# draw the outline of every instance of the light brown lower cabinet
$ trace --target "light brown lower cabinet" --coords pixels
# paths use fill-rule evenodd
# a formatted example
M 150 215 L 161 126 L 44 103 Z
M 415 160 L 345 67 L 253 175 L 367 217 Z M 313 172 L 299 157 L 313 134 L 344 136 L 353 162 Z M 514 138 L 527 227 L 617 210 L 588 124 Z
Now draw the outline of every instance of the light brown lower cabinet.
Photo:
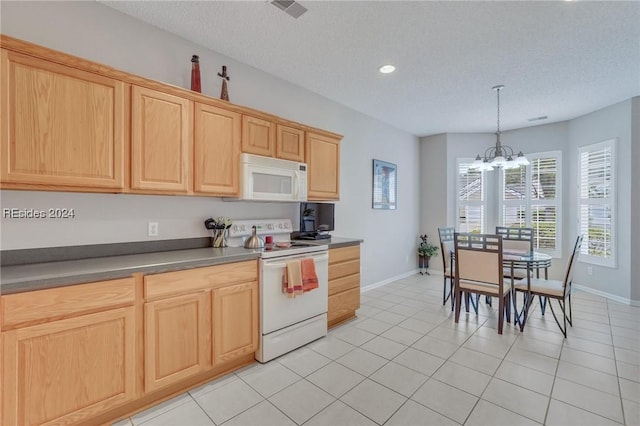
M 259 317 L 258 300 L 258 287 L 257 282 L 248 282 L 219 288 L 213 291 L 214 358 L 214 363 L 223 363 L 247 354 L 254 353 L 258 348 Z
M 211 364 L 211 291 L 202 291 L 197 293 L 165 299 L 148 303 L 144 305 L 145 319 L 145 391 L 149 392 L 197 374 L 207 369 Z
M 145 391 L 148 392 L 174 384 L 242 356 L 255 353 L 258 343 L 258 289 L 256 260 L 145 276 L 145 331 Z
M 329 289 L 328 312 L 328 326 L 331 327 L 355 316 L 355 312 L 360 306 L 360 245 L 329 249 Z
M 258 347 L 258 283 L 257 260 L 193 269 L 64 287 L 0 296 L 0 424 L 10 426 L 67 424 L 100 424 L 128 416 L 143 408 L 183 392 L 188 389 L 253 362 L 253 355 Z
M 135 377 L 135 309 L 133 305 L 133 279 L 82 285 L 84 294 L 70 287 L 4 296 L 2 302 L 3 327 L 2 392 L 2 417 L 0 423 L 7 425 L 72 424 L 85 421 L 96 415 L 133 400 L 136 396 Z M 105 307 L 103 311 L 87 314 L 80 314 L 92 300 L 101 299 Z M 132 305 L 110 309 L 109 305 L 124 303 Z M 71 316 L 70 318 L 54 319 L 61 316 Z M 24 324 L 13 328 L 17 322 Z

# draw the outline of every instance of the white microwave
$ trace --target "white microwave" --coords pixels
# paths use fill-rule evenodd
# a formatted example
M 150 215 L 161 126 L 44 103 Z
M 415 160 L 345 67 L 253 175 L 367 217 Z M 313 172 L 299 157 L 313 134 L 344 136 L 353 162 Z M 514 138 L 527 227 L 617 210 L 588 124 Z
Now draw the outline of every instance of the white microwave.
M 307 201 L 307 164 L 274 158 L 243 153 L 240 157 L 240 199 L 244 200 L 265 201 L 281 201 L 292 202 Z

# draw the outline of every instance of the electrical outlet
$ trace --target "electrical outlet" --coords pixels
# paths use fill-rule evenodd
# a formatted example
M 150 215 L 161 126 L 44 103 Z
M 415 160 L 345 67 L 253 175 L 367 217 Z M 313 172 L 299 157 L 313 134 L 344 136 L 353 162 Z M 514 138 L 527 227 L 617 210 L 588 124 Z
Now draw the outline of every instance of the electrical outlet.
M 593 268 L 590 266 L 588 266 L 587 269 L 587 273 L 588 275 L 592 275 L 593 273 Z
M 158 222 L 149 222 L 148 225 L 148 236 L 158 236 L 159 226 L 158 227 Z

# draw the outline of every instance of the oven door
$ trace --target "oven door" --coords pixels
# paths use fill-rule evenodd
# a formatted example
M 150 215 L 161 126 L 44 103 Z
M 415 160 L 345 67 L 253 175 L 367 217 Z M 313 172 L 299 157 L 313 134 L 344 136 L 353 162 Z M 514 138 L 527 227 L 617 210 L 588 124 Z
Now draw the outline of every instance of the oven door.
M 327 312 L 328 300 L 328 252 L 317 252 L 260 260 L 260 270 L 261 334 L 265 335 Z M 284 277 L 287 272 L 286 261 L 294 259 L 302 259 L 309 257 L 314 258 L 319 287 L 294 298 L 290 298 L 282 290 Z

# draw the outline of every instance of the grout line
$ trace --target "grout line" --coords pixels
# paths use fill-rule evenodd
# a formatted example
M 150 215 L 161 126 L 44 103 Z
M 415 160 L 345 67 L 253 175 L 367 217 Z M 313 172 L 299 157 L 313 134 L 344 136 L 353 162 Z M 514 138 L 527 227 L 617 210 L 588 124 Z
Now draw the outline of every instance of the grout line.
M 618 386 L 620 401 L 622 413 L 623 424 L 627 424 L 625 416 L 624 404 L 623 399 L 623 395 L 621 387 L 620 379 L 617 360 L 615 347 L 613 339 L 613 331 L 611 323 L 611 317 L 609 311 L 609 304 L 607 300 L 607 312 L 609 319 L 609 325 L 611 333 L 612 345 L 613 348 L 614 362 Z

